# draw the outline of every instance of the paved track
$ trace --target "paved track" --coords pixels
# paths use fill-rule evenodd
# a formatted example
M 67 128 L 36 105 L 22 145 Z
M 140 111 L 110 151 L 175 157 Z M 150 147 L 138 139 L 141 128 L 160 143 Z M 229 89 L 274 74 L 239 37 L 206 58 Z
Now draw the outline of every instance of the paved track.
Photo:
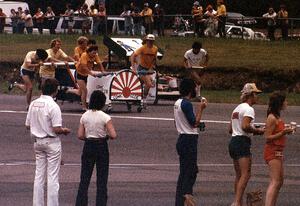
M 115 105 L 112 117 L 118 133 L 118 139 L 109 143 L 110 149 L 109 205 L 116 206 L 174 206 L 174 200 L 178 168 L 178 161 L 175 147 L 177 135 L 174 127 L 172 101 L 162 101 L 156 106 L 149 106 L 147 111 L 127 113 L 125 105 Z M 0 154 L 0 205 L 11 206 L 24 206 L 31 205 L 34 170 L 34 156 L 30 137 L 24 126 L 26 113 L 24 104 L 25 100 L 23 96 L 0 95 L 0 126 L 1 138 L 0 143 L 1 147 Z M 235 105 L 225 104 L 210 104 L 205 112 L 203 119 L 208 120 L 206 130 L 199 139 L 199 150 L 198 163 L 200 169 L 195 187 L 195 194 L 198 205 L 213 206 L 223 206 L 230 205 L 233 197 L 233 191 L 234 171 L 227 150 L 227 145 L 230 137 L 227 133 L 228 121 L 231 112 Z M 63 144 L 63 158 L 66 164 L 61 169 L 60 205 L 74 205 L 80 173 L 80 156 L 83 143 L 75 138 L 76 130 L 81 114 L 76 110 L 81 107 L 76 103 L 65 103 L 62 107 L 64 124 L 72 129 L 72 134 L 62 138 Z M 299 133 L 289 137 L 286 153 L 285 182 L 279 197 L 279 206 L 300 206 L 300 138 Z M 253 163 L 252 176 L 247 191 L 261 188 L 264 192 L 268 183 L 268 171 L 262 156 L 264 140 L 262 136 L 255 136 L 253 140 Z M 284 114 L 286 122 L 293 121 L 300 122 L 299 107 L 290 107 Z M 257 122 L 263 122 L 266 114 L 266 106 L 255 106 Z M 89 189 L 90 205 L 95 205 L 95 178 Z

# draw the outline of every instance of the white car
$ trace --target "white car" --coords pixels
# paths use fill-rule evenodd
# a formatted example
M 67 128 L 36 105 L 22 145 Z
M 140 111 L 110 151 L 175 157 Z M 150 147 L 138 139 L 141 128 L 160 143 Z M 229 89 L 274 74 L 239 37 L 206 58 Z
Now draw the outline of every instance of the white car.
M 231 25 L 226 25 L 225 27 L 226 33 L 226 37 L 229 38 L 238 38 L 250 40 L 267 40 L 266 36 L 261 32 L 256 32 L 251 29 L 251 28 L 239 26 Z

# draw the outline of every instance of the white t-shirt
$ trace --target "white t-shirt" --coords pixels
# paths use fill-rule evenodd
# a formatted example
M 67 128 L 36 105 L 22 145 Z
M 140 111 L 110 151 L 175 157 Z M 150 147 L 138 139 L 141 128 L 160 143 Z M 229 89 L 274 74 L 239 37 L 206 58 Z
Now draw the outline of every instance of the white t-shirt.
M 30 126 L 30 131 L 32 136 L 39 138 L 43 138 L 47 136 L 51 136 L 56 137 L 57 135 L 53 132 L 53 127 L 58 127 L 62 126 L 62 119 L 60 107 L 58 105 L 53 99 L 51 96 L 45 95 L 41 95 L 39 98 L 31 102 L 27 115 L 25 124 L 26 126 Z
M 206 50 L 205 50 L 201 48 L 198 54 L 194 54 L 192 50 L 193 49 L 188 50 L 184 55 L 184 58 L 188 60 L 187 61 L 189 67 L 196 66 L 201 66 L 205 61 L 206 56 L 207 54 Z
M 194 126 L 196 119 L 193 111 L 193 107 L 190 101 L 189 101 L 185 99 L 179 99 L 175 102 L 174 107 L 174 116 L 176 128 L 179 134 L 199 134 L 197 128 L 194 127 Z
M 39 62 L 37 61 L 35 61 L 36 56 L 34 55 L 36 55 L 36 51 L 31 51 L 27 53 L 23 63 L 21 67 L 22 68 L 27 70 L 34 71 L 35 69 L 35 67 L 29 67 L 25 64 L 27 63 L 31 63 L 34 64 Z
M 105 138 L 107 134 L 106 127 L 107 122 L 111 120 L 111 117 L 107 114 L 102 111 L 98 111 L 88 110 L 82 116 L 80 120 L 80 123 L 84 125 L 85 130 L 85 134 L 86 138 Z
M 231 117 L 232 127 L 232 136 L 241 136 L 241 135 L 245 136 L 249 136 L 249 134 L 242 130 L 242 122 L 244 117 L 248 117 L 252 118 L 251 125 L 254 121 L 255 117 L 255 113 L 253 107 L 252 107 L 247 103 L 242 103 L 238 105 L 234 110 Z

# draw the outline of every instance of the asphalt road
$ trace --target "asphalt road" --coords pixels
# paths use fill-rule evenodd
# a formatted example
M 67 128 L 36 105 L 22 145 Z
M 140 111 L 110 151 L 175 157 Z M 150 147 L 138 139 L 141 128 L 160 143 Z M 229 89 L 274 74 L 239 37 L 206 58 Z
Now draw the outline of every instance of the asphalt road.
M 178 158 L 175 148 L 177 134 L 174 127 L 172 101 L 160 101 L 158 106 L 148 106 L 148 110 L 137 113 L 134 106 L 132 113 L 126 112 L 126 105 L 114 105 L 115 112 L 111 114 L 118 134 L 118 139 L 109 142 L 110 152 L 109 196 L 108 205 L 115 206 L 174 206 L 176 184 L 178 173 Z M 28 132 L 24 126 L 26 114 L 23 96 L 0 95 L 0 143 L 1 147 L 0 154 L 0 205 L 11 206 L 26 206 L 32 204 L 32 191 L 35 165 L 34 161 L 33 144 Z M 231 112 L 236 105 L 226 104 L 210 104 L 202 117 L 206 122 L 206 131 L 201 134 L 199 140 L 199 152 L 198 156 L 199 172 L 194 189 L 197 205 L 214 206 L 227 206 L 233 201 L 233 190 L 234 172 L 231 159 L 228 154 L 227 147 L 230 137 L 227 133 L 228 122 Z M 62 137 L 63 147 L 63 159 L 66 164 L 61 167 L 60 184 L 60 206 L 74 205 L 80 176 L 80 159 L 83 143 L 76 138 L 76 132 L 81 114 L 78 110 L 80 106 L 76 103 L 63 103 L 62 107 L 64 124 L 72 129 L 70 136 Z M 288 142 L 285 154 L 285 181 L 279 196 L 278 205 L 283 206 L 300 206 L 300 137 L 299 132 L 288 137 Z M 254 136 L 252 150 L 253 158 L 252 176 L 246 191 L 262 189 L 264 194 L 268 184 L 268 169 L 263 160 L 263 150 L 264 140 L 262 136 Z M 282 114 L 286 122 L 294 121 L 300 122 L 299 107 L 290 107 Z M 264 122 L 266 114 L 266 106 L 255 106 L 256 114 L 256 122 Z M 93 178 L 89 191 L 89 205 L 95 205 L 95 178 Z

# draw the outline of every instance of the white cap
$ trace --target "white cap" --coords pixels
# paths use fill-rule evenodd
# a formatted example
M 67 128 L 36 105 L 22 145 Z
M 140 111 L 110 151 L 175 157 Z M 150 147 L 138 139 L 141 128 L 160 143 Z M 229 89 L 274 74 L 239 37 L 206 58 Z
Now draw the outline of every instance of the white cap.
M 246 94 L 257 93 L 261 93 L 262 91 L 257 88 L 255 83 L 246 83 L 241 91 L 242 94 Z
M 145 38 L 145 40 L 155 41 L 155 36 L 152 34 L 148 34 Z
M 195 1 L 194 4 L 195 6 L 199 6 L 200 5 L 198 1 Z

